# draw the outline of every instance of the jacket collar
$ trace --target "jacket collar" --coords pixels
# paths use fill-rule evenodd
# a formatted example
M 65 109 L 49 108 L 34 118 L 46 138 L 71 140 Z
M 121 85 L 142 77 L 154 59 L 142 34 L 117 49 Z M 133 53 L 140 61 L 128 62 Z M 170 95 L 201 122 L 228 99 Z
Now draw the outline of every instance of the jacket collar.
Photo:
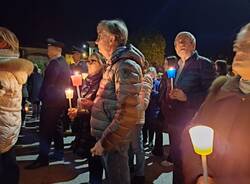
M 192 62 L 192 60 L 196 61 L 199 56 L 197 51 L 195 50 L 193 54 L 185 61 L 184 66 L 178 78 L 178 80 L 176 83 L 177 87 L 178 86 L 178 82 L 180 80 L 185 72 L 186 68 L 188 68 L 190 64 L 192 64 L 191 60 Z M 178 64 L 178 68 L 179 70 L 179 66 Z
M 239 90 L 239 85 L 240 77 L 238 76 L 230 78 L 229 78 L 221 88 L 221 90 L 220 90 L 218 95 L 216 95 L 215 99 L 216 101 L 221 100 L 227 98 L 229 98 L 236 95 L 240 98 L 250 99 L 250 94 L 246 94 L 242 93 L 240 89 Z
M 197 60 L 199 56 L 197 51 L 195 50 L 193 54 L 185 61 L 185 64 L 183 69 L 184 71 L 186 67 L 187 68 L 191 63 L 190 61 L 196 61 Z

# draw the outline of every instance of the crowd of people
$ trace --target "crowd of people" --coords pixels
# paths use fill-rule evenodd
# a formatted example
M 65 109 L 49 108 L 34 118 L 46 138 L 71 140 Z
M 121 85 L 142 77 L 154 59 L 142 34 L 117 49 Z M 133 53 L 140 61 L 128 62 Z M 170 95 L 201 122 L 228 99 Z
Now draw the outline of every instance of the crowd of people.
M 177 56 L 169 56 L 165 58 L 164 73 L 160 78 L 158 72 L 135 46 L 128 44 L 128 30 L 123 20 L 102 20 L 97 26 L 97 41 L 98 51 L 92 53 L 86 61 L 82 61 L 83 48 L 72 46 L 73 63 L 69 66 L 62 55 L 64 44 L 54 39 L 47 39 L 49 62 L 45 70 L 44 75 L 40 74 L 38 66 L 27 60 L 19 58 L 19 43 L 17 37 L 8 29 L 0 27 L 0 180 L 6 183 L 19 183 L 19 171 L 13 147 L 17 140 L 23 118 L 21 114 L 22 106 L 27 99 L 32 103 L 33 117 L 40 119 L 39 128 L 39 155 L 35 160 L 24 168 L 29 169 L 36 169 L 42 167 L 49 167 L 49 161 L 59 161 L 64 159 L 64 143 L 63 139 L 65 119 L 71 125 L 75 139 L 72 143 L 72 150 L 75 154 L 88 160 L 89 170 L 89 184 L 101 184 L 103 180 L 103 169 L 108 183 L 115 184 L 145 183 L 145 155 L 144 148 L 148 147 L 154 156 L 164 156 L 163 137 L 164 132 L 169 133 L 170 143 L 170 150 L 166 160 L 162 162 L 163 167 L 173 164 L 173 184 L 205 184 L 202 169 L 199 158 L 194 152 L 188 133 L 189 128 L 198 125 L 206 125 L 214 129 L 215 133 L 214 151 L 208 161 L 208 184 L 228 184 L 235 183 L 246 184 L 250 182 L 249 147 L 247 141 L 250 120 L 248 115 L 250 111 L 250 23 L 243 27 L 237 36 L 234 45 L 235 57 L 231 68 L 228 67 L 227 61 L 223 60 L 212 61 L 200 55 L 196 48 L 196 38 L 189 32 L 181 32 L 176 35 L 174 42 L 175 49 Z M 78 91 L 74 91 L 73 107 L 69 107 L 65 94 L 65 90 L 72 85 L 71 76 L 76 71 L 88 74 L 80 89 L 80 98 L 76 95 Z M 173 68 L 177 71 L 174 79 L 170 79 L 166 72 L 169 68 Z M 50 150 L 52 141 L 54 142 L 54 150 Z M 24 86 L 28 91 L 24 93 Z M 134 155 L 136 161 L 134 166 Z

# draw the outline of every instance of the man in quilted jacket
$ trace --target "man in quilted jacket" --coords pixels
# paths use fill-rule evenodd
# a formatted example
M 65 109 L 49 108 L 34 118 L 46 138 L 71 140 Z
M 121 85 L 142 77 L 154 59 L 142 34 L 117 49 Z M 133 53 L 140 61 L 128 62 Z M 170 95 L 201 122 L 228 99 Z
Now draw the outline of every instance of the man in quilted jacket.
M 130 184 L 130 179 L 128 163 L 128 150 L 131 133 L 139 119 L 139 113 L 138 109 L 139 101 L 139 96 L 142 80 L 142 67 L 144 63 L 144 57 L 140 51 L 131 45 L 127 45 L 128 31 L 124 22 L 120 20 L 102 20 L 97 27 L 98 36 L 96 43 L 100 52 L 107 59 L 107 67 L 104 73 L 92 108 L 91 123 L 91 133 L 98 140 L 94 147 L 91 149 L 92 155 L 102 155 L 104 159 L 108 179 L 110 184 Z

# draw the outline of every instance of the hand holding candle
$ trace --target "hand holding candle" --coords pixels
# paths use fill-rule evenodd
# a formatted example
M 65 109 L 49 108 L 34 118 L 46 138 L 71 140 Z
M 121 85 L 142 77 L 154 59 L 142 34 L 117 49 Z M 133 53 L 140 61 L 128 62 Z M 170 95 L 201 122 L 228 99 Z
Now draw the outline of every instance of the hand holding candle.
M 204 179 L 206 184 L 208 183 L 208 179 L 207 166 L 206 155 L 208 155 L 212 153 L 213 149 L 213 142 L 214 132 L 212 128 L 205 126 L 196 126 L 189 129 L 189 132 L 193 146 L 195 153 L 201 155 L 202 161 L 203 173 Z
M 73 90 L 72 89 L 68 89 L 66 90 L 65 91 L 66 99 L 70 100 L 69 101 L 69 107 L 72 108 L 71 100 L 73 97 Z
M 82 73 L 82 79 L 85 80 L 86 80 L 86 79 L 88 75 L 88 73 Z
M 171 89 L 172 91 L 174 87 L 172 86 L 174 86 L 173 83 L 173 79 L 175 78 L 176 74 L 176 68 L 172 67 L 170 67 L 167 71 L 167 75 L 169 79 L 170 77 L 171 83 Z

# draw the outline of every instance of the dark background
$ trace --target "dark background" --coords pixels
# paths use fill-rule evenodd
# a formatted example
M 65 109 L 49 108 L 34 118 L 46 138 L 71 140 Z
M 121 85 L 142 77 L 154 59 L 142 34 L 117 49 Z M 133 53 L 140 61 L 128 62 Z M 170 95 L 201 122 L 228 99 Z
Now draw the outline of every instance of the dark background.
M 167 46 L 166 55 L 174 54 L 173 45 L 173 41 L 176 34 L 180 31 L 189 31 L 194 34 L 197 39 L 197 47 L 200 54 L 214 58 L 232 58 L 232 45 L 236 35 L 242 26 L 250 21 L 250 0 L 244 0 L 154 0 L 132 0 L 112 0 L 108 1 L 102 0 L 32 0 L 7 1 L 1 0 L 0 25 L 10 29 L 17 34 L 22 46 L 40 47 L 44 45 L 46 38 L 53 37 L 64 42 L 69 45 L 89 40 L 96 40 L 96 26 L 99 21 L 103 19 L 122 18 L 127 24 L 130 35 L 143 31 L 155 30 L 163 34 L 167 42 Z

